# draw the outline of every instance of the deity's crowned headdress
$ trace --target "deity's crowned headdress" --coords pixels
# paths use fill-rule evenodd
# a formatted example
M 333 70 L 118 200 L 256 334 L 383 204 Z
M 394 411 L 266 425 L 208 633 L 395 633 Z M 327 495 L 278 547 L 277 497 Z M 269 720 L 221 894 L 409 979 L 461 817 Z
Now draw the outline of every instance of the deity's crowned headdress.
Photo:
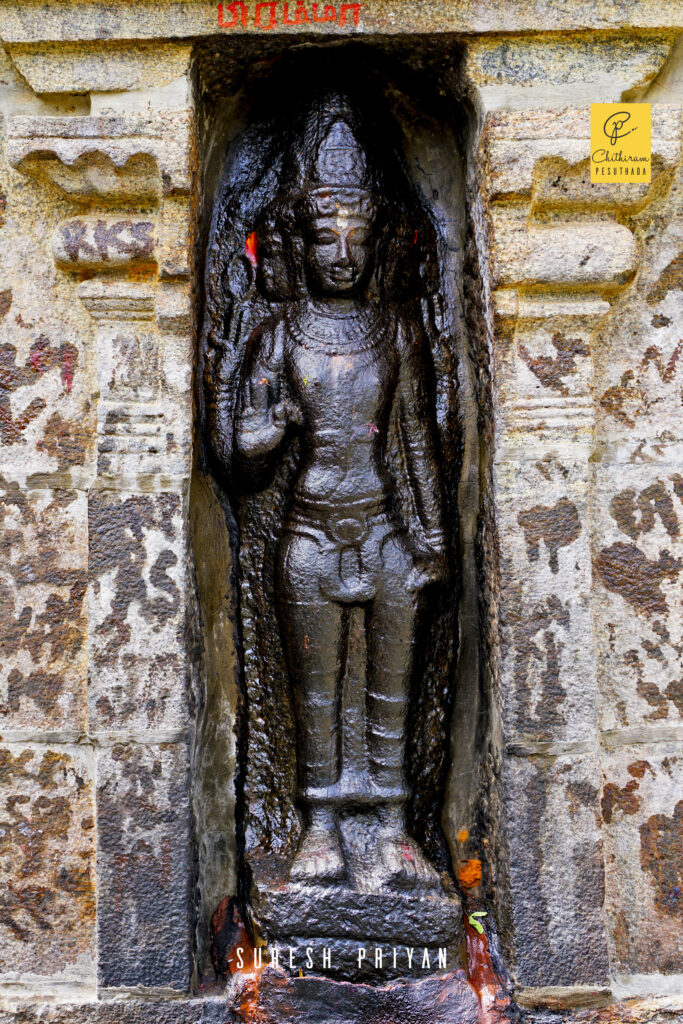
M 332 215 L 342 208 L 361 216 L 372 217 L 375 211 L 375 204 L 369 185 L 370 179 L 366 154 L 354 134 L 350 124 L 344 117 L 339 116 L 333 119 L 322 135 L 313 156 L 313 161 L 306 187 L 305 206 L 308 213 L 314 216 Z

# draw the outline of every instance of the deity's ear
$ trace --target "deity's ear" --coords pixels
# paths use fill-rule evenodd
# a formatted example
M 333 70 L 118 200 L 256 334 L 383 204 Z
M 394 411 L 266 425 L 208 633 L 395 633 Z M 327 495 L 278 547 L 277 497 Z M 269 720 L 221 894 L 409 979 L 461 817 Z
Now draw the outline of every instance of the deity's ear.
M 304 270 L 305 252 L 305 247 L 303 237 L 299 228 L 297 227 L 290 236 L 288 249 L 289 249 L 291 293 L 291 298 L 296 299 L 304 298 L 306 294 L 306 290 Z
M 281 260 L 286 272 L 286 285 L 278 297 L 285 300 L 299 299 L 304 297 L 306 293 L 303 267 L 304 261 L 304 243 L 299 218 L 291 202 L 283 202 L 276 215 L 277 233 L 280 245 Z
M 385 298 L 401 301 L 411 289 L 411 280 L 412 276 L 410 268 L 412 254 L 408 244 L 410 229 L 399 223 L 395 224 L 387 220 L 380 235 L 378 246 L 378 264 L 380 268 L 380 287 Z

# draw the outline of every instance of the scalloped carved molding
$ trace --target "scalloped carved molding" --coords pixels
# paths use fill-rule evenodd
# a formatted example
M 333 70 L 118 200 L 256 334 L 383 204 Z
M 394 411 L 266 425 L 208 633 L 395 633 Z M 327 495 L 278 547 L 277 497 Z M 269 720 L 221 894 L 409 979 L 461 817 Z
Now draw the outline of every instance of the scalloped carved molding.
M 188 110 L 150 118 L 131 116 L 28 117 L 18 116 L 8 118 L 8 137 L 6 153 L 9 164 L 22 173 L 50 183 L 72 200 L 86 202 L 95 200 L 106 203 L 157 202 L 164 196 L 189 195 Z

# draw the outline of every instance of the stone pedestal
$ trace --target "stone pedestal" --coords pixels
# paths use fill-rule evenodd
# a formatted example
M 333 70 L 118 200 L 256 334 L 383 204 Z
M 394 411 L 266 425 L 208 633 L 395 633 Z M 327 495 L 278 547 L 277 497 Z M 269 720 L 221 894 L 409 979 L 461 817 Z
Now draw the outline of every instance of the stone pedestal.
M 400 977 L 424 977 L 425 973 L 438 973 L 462 966 L 464 937 L 460 902 L 452 888 L 447 890 L 364 893 L 345 885 L 317 887 L 281 882 L 264 873 L 255 875 L 251 893 L 255 928 L 268 940 L 267 961 L 271 962 L 273 950 L 277 948 L 280 968 L 295 974 L 306 965 L 308 949 L 316 971 L 323 967 L 323 955 L 327 952 L 330 973 L 335 979 L 366 980 L 375 985 Z

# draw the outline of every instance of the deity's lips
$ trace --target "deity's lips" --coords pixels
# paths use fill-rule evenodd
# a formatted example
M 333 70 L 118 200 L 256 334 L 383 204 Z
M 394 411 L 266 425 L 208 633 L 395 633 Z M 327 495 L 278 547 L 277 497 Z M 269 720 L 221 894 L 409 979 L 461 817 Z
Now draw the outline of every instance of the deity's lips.
M 345 283 L 349 283 L 355 281 L 356 273 L 352 267 L 347 269 L 330 269 L 330 278 L 336 282 Z

